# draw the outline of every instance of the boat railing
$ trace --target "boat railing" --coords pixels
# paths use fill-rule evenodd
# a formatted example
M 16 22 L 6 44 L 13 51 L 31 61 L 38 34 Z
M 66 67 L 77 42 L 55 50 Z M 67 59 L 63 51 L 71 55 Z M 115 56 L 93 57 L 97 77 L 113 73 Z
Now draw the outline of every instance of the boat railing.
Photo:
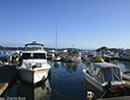
M 40 43 L 37 43 L 35 40 L 34 42 L 25 44 L 25 50 L 29 49 L 28 48 L 28 46 L 40 46 L 40 49 L 43 50 L 44 49 L 44 45 Z

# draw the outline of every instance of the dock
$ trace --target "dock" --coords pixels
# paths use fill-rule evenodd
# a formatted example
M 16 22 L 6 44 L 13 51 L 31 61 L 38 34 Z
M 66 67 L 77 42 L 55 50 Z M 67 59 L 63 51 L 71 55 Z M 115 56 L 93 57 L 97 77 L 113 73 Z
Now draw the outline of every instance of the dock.
M 129 88 L 130 88 L 130 81 L 125 80 L 126 84 L 126 87 Z
M 7 89 L 12 83 L 13 85 L 13 81 L 14 83 L 17 77 L 17 73 L 18 74 L 16 70 L 16 66 L 1 66 L 0 69 L 0 98 L 2 95 Z
M 111 60 L 115 60 L 124 61 L 130 61 L 130 59 L 128 58 L 116 57 L 112 57 Z
M 121 97 L 115 97 L 109 98 L 97 99 L 100 100 L 130 100 L 130 96 L 123 96 Z

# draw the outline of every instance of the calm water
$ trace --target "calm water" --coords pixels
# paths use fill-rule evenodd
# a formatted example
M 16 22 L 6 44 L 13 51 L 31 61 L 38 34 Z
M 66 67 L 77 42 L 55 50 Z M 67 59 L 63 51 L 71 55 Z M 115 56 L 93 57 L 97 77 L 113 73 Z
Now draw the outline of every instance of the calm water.
M 49 77 L 44 81 L 35 86 L 32 86 L 31 84 L 23 82 L 19 80 L 9 89 L 7 94 L 5 95 L 8 96 L 25 97 L 26 97 L 26 100 L 86 100 L 87 91 L 90 90 L 94 91 L 96 94 L 95 98 L 99 97 L 102 95 L 98 95 L 98 91 L 93 88 L 90 84 L 86 82 L 84 77 L 82 73 L 82 71 L 83 67 L 87 64 L 83 63 L 69 63 L 53 62 L 49 62 L 52 66 L 51 71 L 50 69 Z M 121 71 L 130 71 L 130 62 L 120 62 L 115 60 L 115 61 L 110 62 L 121 66 Z

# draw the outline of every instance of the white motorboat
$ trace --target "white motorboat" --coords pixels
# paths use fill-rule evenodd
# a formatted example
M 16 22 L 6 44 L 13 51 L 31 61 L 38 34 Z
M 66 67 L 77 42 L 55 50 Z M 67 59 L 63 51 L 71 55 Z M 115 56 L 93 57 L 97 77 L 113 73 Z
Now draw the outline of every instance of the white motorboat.
M 97 62 L 95 63 L 89 63 L 91 64 L 87 66 L 89 67 L 83 69 L 83 73 L 87 81 L 88 82 L 94 86 L 94 87 L 102 92 L 106 91 L 104 90 L 108 90 L 110 89 L 111 91 L 122 90 L 120 89 L 124 88 L 125 83 L 122 79 L 121 73 L 120 72 L 120 68 L 116 65 L 104 62 Z
M 59 56 L 55 56 L 57 57 L 53 58 L 53 61 L 61 61 L 61 57 Z
M 56 55 L 56 51 L 54 50 L 49 50 L 47 54 L 47 59 L 49 60 L 53 60 L 54 59 Z
M 28 82 L 36 84 L 34 83 L 36 83 L 47 78 L 49 71 L 51 67 L 47 62 L 47 54 L 45 50 L 43 48 L 43 44 L 38 43 L 34 42 L 35 43 L 31 43 L 25 44 L 25 48 L 26 47 L 29 45 L 37 45 L 41 46 L 40 50 L 26 50 L 21 52 L 22 59 L 22 63 L 21 66 L 16 67 L 19 72 L 21 79 Z

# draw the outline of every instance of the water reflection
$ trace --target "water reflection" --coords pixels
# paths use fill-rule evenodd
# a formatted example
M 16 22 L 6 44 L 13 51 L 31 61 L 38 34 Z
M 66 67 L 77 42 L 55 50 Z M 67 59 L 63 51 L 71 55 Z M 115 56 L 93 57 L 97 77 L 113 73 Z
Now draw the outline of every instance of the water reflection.
M 27 100 L 50 100 L 51 92 L 51 87 L 49 81 L 49 79 L 46 79 L 46 80 L 39 83 L 35 86 L 33 85 L 31 85 L 28 83 L 21 82 L 18 87 L 16 91 L 16 96 L 19 97 L 25 97 L 26 99 Z
M 52 68 L 51 67 L 51 72 L 48 77 L 48 79 L 37 85 L 35 87 L 29 84 L 24 83 L 20 81 L 13 86 L 9 91 L 8 96 L 13 96 L 26 97 L 26 100 L 72 100 L 72 99 L 73 98 L 77 98 L 73 100 L 86 100 L 87 91 L 93 91 L 95 94 L 95 98 L 99 98 L 101 97 L 101 93 L 97 90 L 91 84 L 87 82 L 82 72 L 84 66 L 86 66 L 90 63 L 86 62 L 82 63 L 66 63 L 49 61 L 48 63 L 51 64 Z M 127 71 L 129 70 L 130 72 L 130 66 L 129 68 L 130 62 L 126 62 L 113 60 L 111 63 L 117 64 L 121 66 L 121 70 Z M 51 87 L 50 85 L 51 82 Z M 125 94 L 127 94 L 126 92 Z M 130 91 L 129 92 L 130 94 Z
M 78 67 L 78 65 L 79 67 L 81 63 L 80 62 L 78 63 L 70 62 L 72 63 L 62 63 L 62 65 L 65 69 L 66 67 L 66 71 L 72 73 L 72 72 L 76 72 Z
M 59 67 L 61 63 L 61 62 L 48 61 L 48 63 L 52 66 L 56 68 L 60 68 Z
M 61 62 L 54 62 L 54 67 L 57 68 L 60 66 Z

